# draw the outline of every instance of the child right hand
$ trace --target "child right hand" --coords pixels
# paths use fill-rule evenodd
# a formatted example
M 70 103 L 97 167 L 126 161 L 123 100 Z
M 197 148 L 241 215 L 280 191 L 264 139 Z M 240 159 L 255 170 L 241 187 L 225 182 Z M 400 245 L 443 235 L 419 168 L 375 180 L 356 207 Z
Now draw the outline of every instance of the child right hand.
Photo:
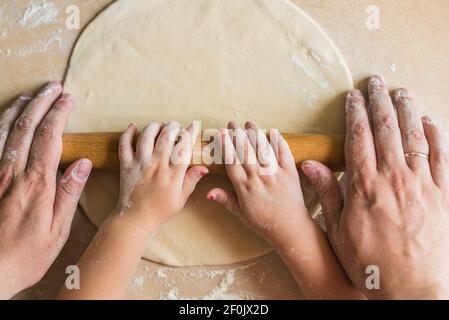
M 212 189 L 208 194 L 208 199 L 216 201 L 241 218 L 242 222 L 249 228 L 268 240 L 274 245 L 283 243 L 290 232 L 297 232 L 296 227 L 291 227 L 313 222 L 309 216 L 304 203 L 299 176 L 294 160 L 287 143 L 277 131 L 272 132 L 278 139 L 278 154 L 277 158 L 264 133 L 260 132 L 255 122 L 246 122 L 247 134 L 236 122 L 230 122 L 228 128 L 234 131 L 238 141 L 244 141 L 248 146 L 244 153 L 239 155 L 238 148 L 227 130 L 222 130 L 222 141 L 225 146 L 225 159 L 232 153 L 240 159 L 240 164 L 227 164 L 226 169 L 236 192 L 229 191 L 219 188 Z M 269 166 L 277 170 L 272 174 L 262 175 L 260 171 Z M 252 164 L 247 160 L 251 158 L 256 159 Z M 265 150 L 261 150 L 262 146 L 268 146 Z M 265 154 L 265 158 L 260 156 Z
M 228 174 L 236 192 L 215 188 L 208 193 L 208 198 L 222 204 L 229 210 L 239 216 L 244 224 L 270 242 L 290 269 L 305 297 L 311 299 L 362 299 L 366 298 L 351 283 L 339 264 L 327 240 L 325 233 L 315 223 L 308 214 L 303 198 L 299 176 L 292 154 L 287 143 L 277 131 L 270 131 L 270 139 L 275 148 L 269 144 L 265 134 L 258 130 L 257 126 L 252 122 L 246 123 L 247 133 L 232 121 L 227 128 L 234 130 L 235 142 L 226 130 L 222 131 L 222 142 L 224 146 L 224 157 Z M 230 162 L 234 158 L 238 158 L 238 162 Z M 243 141 L 246 147 L 241 147 Z M 274 150 L 278 151 L 277 157 Z

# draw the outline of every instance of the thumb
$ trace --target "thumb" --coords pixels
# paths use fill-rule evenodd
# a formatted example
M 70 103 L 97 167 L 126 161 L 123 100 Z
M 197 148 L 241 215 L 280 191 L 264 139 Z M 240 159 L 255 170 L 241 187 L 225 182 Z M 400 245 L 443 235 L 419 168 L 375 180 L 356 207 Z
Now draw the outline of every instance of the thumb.
M 206 167 L 202 166 L 195 166 L 188 169 L 184 178 L 183 189 L 183 193 L 186 199 L 190 197 L 199 181 L 205 176 L 210 173 L 209 172 L 209 171 Z
M 79 201 L 80 196 L 92 169 L 92 164 L 90 160 L 86 159 L 80 159 L 67 168 L 58 184 L 55 197 L 54 210 L 54 219 L 53 225 L 59 228 L 63 234 L 69 234 L 71 223 Z
M 338 223 L 340 214 L 343 208 L 343 193 L 339 183 L 333 172 L 323 164 L 315 161 L 307 161 L 302 164 L 302 170 L 311 182 L 314 189 L 318 194 L 321 204 L 324 216 L 328 230 L 334 229 L 334 228 Z
M 208 192 L 207 199 L 218 202 L 219 203 L 224 206 L 227 210 L 239 216 L 240 216 L 241 212 L 239 202 L 238 204 L 238 199 L 235 193 L 235 192 L 228 191 L 220 188 L 214 188 Z

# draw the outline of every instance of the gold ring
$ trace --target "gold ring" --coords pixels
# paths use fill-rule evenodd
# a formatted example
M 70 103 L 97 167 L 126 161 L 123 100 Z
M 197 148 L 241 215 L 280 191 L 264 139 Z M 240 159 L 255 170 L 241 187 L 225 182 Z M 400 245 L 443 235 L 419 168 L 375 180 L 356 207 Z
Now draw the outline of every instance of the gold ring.
M 416 157 L 422 158 L 428 160 L 430 159 L 429 155 L 424 153 L 416 152 L 407 152 L 409 153 L 405 153 L 405 157 L 407 158 Z

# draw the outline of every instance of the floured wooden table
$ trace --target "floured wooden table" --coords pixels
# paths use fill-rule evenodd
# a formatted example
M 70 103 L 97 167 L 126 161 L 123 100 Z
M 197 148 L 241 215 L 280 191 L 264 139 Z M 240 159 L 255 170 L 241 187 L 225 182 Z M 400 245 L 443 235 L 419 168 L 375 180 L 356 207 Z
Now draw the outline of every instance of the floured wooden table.
M 342 53 L 351 69 L 357 87 L 363 88 L 365 78 L 373 74 L 383 74 L 390 86 L 407 86 L 415 92 L 422 113 L 429 114 L 446 125 L 449 118 L 447 110 L 447 98 L 449 94 L 449 43 L 446 35 L 449 25 L 449 3 L 445 0 L 426 1 L 422 0 L 373 1 L 355 0 L 295 0 L 294 2 L 320 23 Z M 81 16 L 81 26 L 84 26 L 112 1 L 108 0 L 87 1 L 83 0 L 68 0 L 52 1 L 4 0 L 0 5 L 0 104 L 3 108 L 16 96 L 22 92 L 35 90 L 50 80 L 62 80 L 72 48 L 81 30 L 67 30 L 64 25 L 66 17 L 65 8 L 70 5 L 79 5 Z M 298 299 L 303 298 L 293 279 L 277 255 L 273 253 L 266 256 L 235 265 L 220 267 L 169 268 L 142 259 L 128 290 L 128 298 L 145 299 Z M 70 239 L 56 262 L 42 281 L 34 287 L 18 295 L 17 298 L 53 299 L 66 278 L 65 269 L 68 265 L 75 264 L 93 237 L 97 230 L 80 210 L 75 218 Z M 365 10 L 371 5 L 376 5 L 380 10 L 380 29 L 374 30 L 365 24 L 369 15 Z M 44 6 L 45 10 L 35 9 Z

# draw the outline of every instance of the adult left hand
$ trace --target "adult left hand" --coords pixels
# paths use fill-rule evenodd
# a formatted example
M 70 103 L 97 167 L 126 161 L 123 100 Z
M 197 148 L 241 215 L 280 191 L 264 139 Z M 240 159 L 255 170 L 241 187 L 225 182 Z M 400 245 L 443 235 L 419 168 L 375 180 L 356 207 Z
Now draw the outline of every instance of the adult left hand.
M 84 159 L 78 160 L 68 168 L 58 183 L 57 178 L 58 167 L 62 149 L 62 139 L 63 131 L 73 105 L 73 98 L 68 94 L 62 94 L 62 86 L 58 83 L 50 83 L 35 96 L 25 95 L 18 98 L 0 117 L 0 293 L 0 299 L 7 299 L 38 282 L 42 278 L 54 261 L 68 238 L 72 219 L 81 193 L 92 168 L 91 161 Z

